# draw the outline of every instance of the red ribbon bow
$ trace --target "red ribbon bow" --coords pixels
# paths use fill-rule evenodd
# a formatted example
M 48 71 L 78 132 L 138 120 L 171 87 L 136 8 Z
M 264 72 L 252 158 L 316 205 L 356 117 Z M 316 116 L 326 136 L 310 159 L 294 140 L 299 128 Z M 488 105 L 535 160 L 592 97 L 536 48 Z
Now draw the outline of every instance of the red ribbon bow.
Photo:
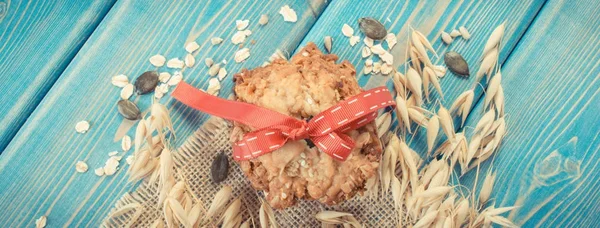
M 339 103 L 320 113 L 307 122 L 264 108 L 247 103 L 228 100 L 213 96 L 197 89 L 181 81 L 172 94 L 174 98 L 191 107 L 207 113 L 250 126 L 258 130 L 248 133 L 239 141 L 233 144 L 233 154 L 235 160 L 245 160 L 252 159 L 281 148 L 289 140 L 299 140 L 309 138 L 322 151 L 338 160 L 343 161 L 347 158 L 354 146 L 354 141 L 344 133 L 362 127 L 376 118 L 378 109 L 395 105 L 391 95 L 386 87 L 380 87 L 372 89 L 351 97 Z

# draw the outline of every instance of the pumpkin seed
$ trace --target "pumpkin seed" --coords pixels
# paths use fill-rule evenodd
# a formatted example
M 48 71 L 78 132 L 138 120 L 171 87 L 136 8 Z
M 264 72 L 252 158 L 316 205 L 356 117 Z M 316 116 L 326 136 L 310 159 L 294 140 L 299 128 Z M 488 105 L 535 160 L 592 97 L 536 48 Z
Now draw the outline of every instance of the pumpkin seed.
M 468 76 L 469 74 L 469 68 L 467 63 L 463 57 L 459 54 L 455 52 L 452 51 L 448 52 L 444 55 L 444 60 L 449 69 L 454 73 L 460 75 L 464 76 Z
M 216 157 L 213 161 L 211 167 L 211 178 L 214 183 L 219 183 L 226 179 L 228 174 L 229 164 L 228 158 L 226 154 L 222 151 L 216 156 Z
M 388 33 L 382 23 L 381 23 L 377 20 L 373 18 L 367 17 L 363 18 L 360 18 L 358 21 L 360 30 L 368 37 L 375 40 L 381 40 L 385 38 Z
M 141 118 L 141 114 L 139 109 L 136 104 L 128 100 L 120 100 L 117 104 L 118 112 L 125 118 L 131 120 L 136 120 Z
M 158 72 L 154 71 L 147 71 L 137 78 L 135 82 L 135 87 L 138 94 L 145 94 L 153 91 L 157 85 L 159 80 Z

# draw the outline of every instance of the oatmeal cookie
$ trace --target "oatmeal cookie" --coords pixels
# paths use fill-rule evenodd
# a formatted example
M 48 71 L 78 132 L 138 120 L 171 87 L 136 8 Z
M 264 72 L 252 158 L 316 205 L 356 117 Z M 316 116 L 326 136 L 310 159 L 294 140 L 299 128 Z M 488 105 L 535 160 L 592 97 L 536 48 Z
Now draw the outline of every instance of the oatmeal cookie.
M 364 191 L 366 180 L 376 174 L 382 151 L 381 143 L 377 136 L 376 128 L 373 123 L 347 133 L 355 142 L 355 147 L 346 161 L 340 162 L 321 152 L 309 140 L 289 141 L 280 149 L 251 160 L 238 162 L 254 188 L 265 191 L 266 197 L 272 207 L 280 209 L 294 205 L 298 199 L 312 199 L 327 204 L 335 204 L 351 198 L 357 193 Z M 362 92 L 355 77 L 356 72 L 353 66 L 347 61 L 336 64 L 337 56 L 322 53 L 314 43 L 310 43 L 289 61 L 279 59 L 266 66 L 250 70 L 244 70 L 234 76 L 236 100 L 253 104 L 300 119 L 306 120 L 347 98 Z M 232 142 L 240 139 L 244 134 L 253 130 L 247 126 L 236 124 L 231 136 Z

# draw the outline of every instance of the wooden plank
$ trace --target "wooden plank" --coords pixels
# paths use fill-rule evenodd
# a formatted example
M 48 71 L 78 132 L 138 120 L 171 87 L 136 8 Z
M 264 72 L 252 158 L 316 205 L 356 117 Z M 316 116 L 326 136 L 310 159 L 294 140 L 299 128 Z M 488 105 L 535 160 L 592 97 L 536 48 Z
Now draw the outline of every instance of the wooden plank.
M 600 2 L 591 0 L 572 2 L 550 0 L 545 6 L 504 65 L 502 73 L 502 83 L 505 93 L 508 132 L 503 144 L 494 161 L 494 167 L 497 172 L 495 191 L 491 197 L 496 199 L 496 206 L 520 205 L 519 210 L 509 215 L 518 225 L 525 227 L 599 227 L 598 212 L 600 208 L 600 195 L 597 190 L 600 180 L 597 174 L 600 170 L 600 104 L 600 21 L 596 18 L 600 11 Z M 482 102 L 481 99 L 467 122 L 472 128 L 481 117 Z M 469 187 L 473 181 L 473 176 L 466 176 L 461 183 Z M 489 168 L 490 160 L 482 166 L 482 173 Z
M 287 52 L 293 51 L 312 25 L 326 4 L 322 1 L 299 1 L 288 3 L 296 12 L 299 18 L 296 23 L 284 22 L 278 11 L 286 3 L 272 1 L 118 1 L 112 9 L 8 147 L 0 159 L 0 198 L 0 206 L 6 211 L 0 215 L 9 227 L 33 226 L 34 219 L 47 214 L 49 227 L 61 226 L 82 227 L 97 226 L 113 205 L 123 194 L 132 190 L 136 186 L 128 182 L 126 172 L 120 170 L 115 176 L 99 177 L 94 175 L 93 169 L 103 166 L 110 151 L 120 150 L 120 142 L 114 142 L 113 137 L 122 119 L 116 111 L 116 103 L 119 99 L 119 89 L 110 83 L 112 75 L 127 74 L 131 80 L 145 71 L 155 69 L 148 62 L 149 57 L 159 53 L 171 58 L 185 56 L 184 44 L 194 40 L 198 41 L 200 48 L 196 55 L 197 65 L 184 71 L 184 80 L 198 87 L 206 88 L 208 78 L 207 69 L 203 63 L 205 58 L 210 57 L 216 61 L 227 60 L 228 78 L 222 83 L 223 97 L 228 97 L 232 87 L 231 76 L 243 67 L 255 67 L 263 63 L 277 49 Z M 163 98 L 161 102 L 167 103 L 171 110 L 179 145 L 197 128 L 207 116 L 178 104 L 169 98 Z M 251 57 L 239 65 L 233 61 L 234 52 L 240 48 L 229 41 L 236 31 L 235 24 L 236 19 L 249 19 L 252 32 L 244 46 L 251 48 Z M 85 134 L 75 133 L 74 126 L 79 120 L 89 120 L 92 128 Z M 87 161 L 91 170 L 84 174 L 76 173 L 74 164 L 79 160 Z M 142 109 L 148 108 L 152 96 L 148 95 L 136 100 Z M 264 28 L 257 25 L 261 14 L 269 14 L 270 21 Z M 216 47 L 210 43 L 210 37 L 222 37 L 225 41 Z M 123 160 L 120 169 L 128 168 Z M 256 45 L 249 44 L 250 40 L 256 40 Z
M 114 3 L 116 0 L 78 1 L 74 2 L 66 0 L 48 1 L 9 1 L 0 1 L 0 75 L 5 79 L 0 85 L 0 128 L 0 154 L 41 100 Z
M 322 46 L 324 36 L 331 36 L 334 40 L 333 53 L 339 55 L 341 59 L 346 59 L 355 65 L 360 84 L 366 88 L 371 88 L 385 84 L 392 89 L 392 83 L 386 75 L 362 75 L 365 60 L 361 56 L 362 40 L 365 36 L 359 31 L 357 20 L 363 17 L 373 17 L 383 22 L 389 32 L 397 34 L 398 42 L 391 51 L 394 57 L 394 66 L 404 73 L 404 66 L 408 32 L 411 27 L 421 32 L 428 37 L 437 53 L 441 56 L 448 51 L 455 51 L 462 54 L 470 66 L 470 72 L 477 72 L 485 42 L 495 27 L 506 21 L 505 35 L 502 42 L 503 48 L 500 54 L 500 64 L 504 61 L 521 37 L 544 3 L 537 0 L 523 1 L 518 4 L 506 4 L 500 1 L 395 1 L 391 3 L 387 1 L 373 1 L 363 4 L 357 4 L 349 0 L 332 2 L 301 44 L 313 41 Z M 445 100 L 440 100 L 437 92 L 431 92 L 431 102 L 425 105 L 431 110 L 438 107 L 438 100 L 448 109 L 457 96 L 475 85 L 475 78 L 474 74 L 467 79 L 455 75 L 449 72 L 440 81 Z M 468 40 L 458 38 L 449 46 L 444 44 L 441 40 L 440 35 L 442 31 L 449 32 L 462 26 L 468 27 L 472 37 Z M 413 135 L 405 136 L 411 142 L 410 146 L 417 151 L 426 151 L 426 132 L 421 128 Z M 361 42 L 352 48 L 349 44 L 349 39 L 342 34 L 341 29 L 345 23 L 354 28 L 356 35 L 361 35 Z M 477 85 L 475 101 L 483 91 Z M 434 64 L 444 64 L 442 59 L 432 59 Z M 455 127 L 460 128 L 460 122 L 456 122 Z

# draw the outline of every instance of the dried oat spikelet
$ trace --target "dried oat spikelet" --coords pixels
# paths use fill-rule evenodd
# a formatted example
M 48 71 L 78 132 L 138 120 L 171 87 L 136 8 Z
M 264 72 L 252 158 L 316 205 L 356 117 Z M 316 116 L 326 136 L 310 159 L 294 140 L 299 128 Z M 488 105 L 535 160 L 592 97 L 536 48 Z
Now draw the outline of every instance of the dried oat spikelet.
M 492 191 L 496 175 L 495 173 L 491 172 L 491 168 L 487 173 L 481 188 L 479 195 L 479 203 L 482 205 L 486 203 L 488 201 Z
M 343 212 L 331 211 L 321 211 L 315 215 L 315 218 L 321 222 L 325 224 L 338 225 L 336 224 L 350 225 L 350 227 L 362 227 L 361 225 L 355 218 L 352 214 Z
M 416 104 L 417 106 L 421 106 L 422 102 L 422 81 L 421 77 L 417 71 L 413 68 L 409 67 L 406 75 L 408 84 L 408 88 L 416 99 Z
M 484 47 L 484 50 L 482 56 L 482 61 L 481 66 L 476 75 L 476 82 L 478 82 L 482 79 L 483 75 L 487 75 L 488 79 L 492 72 L 493 72 L 499 58 L 499 51 L 500 47 L 501 39 L 503 35 L 505 27 L 504 22 L 494 30 L 488 39 Z
M 232 190 L 230 186 L 223 186 L 215 195 L 213 200 L 205 216 L 205 222 L 208 222 L 208 220 L 217 216 L 223 209 L 227 204 L 231 198 L 232 196 Z
M 434 145 L 436 139 L 439 132 L 439 119 L 438 117 L 434 115 L 429 119 L 427 127 L 427 142 L 428 154 L 430 155 Z
M 186 212 L 184 208 L 181 204 L 180 202 L 173 198 L 169 197 L 165 200 L 165 206 L 164 210 L 171 210 L 171 212 L 176 221 L 184 227 L 192 227 L 190 223 L 189 225 L 189 220 Z
M 237 198 L 229 205 L 223 214 L 222 217 L 223 222 L 222 227 L 226 228 L 231 227 L 239 227 L 241 223 L 242 219 L 241 214 L 241 199 Z
M 259 209 L 259 217 L 261 228 L 278 228 L 279 226 L 276 221 L 274 213 L 271 207 L 270 206 L 264 199 L 260 198 L 261 204 L 260 208 Z

